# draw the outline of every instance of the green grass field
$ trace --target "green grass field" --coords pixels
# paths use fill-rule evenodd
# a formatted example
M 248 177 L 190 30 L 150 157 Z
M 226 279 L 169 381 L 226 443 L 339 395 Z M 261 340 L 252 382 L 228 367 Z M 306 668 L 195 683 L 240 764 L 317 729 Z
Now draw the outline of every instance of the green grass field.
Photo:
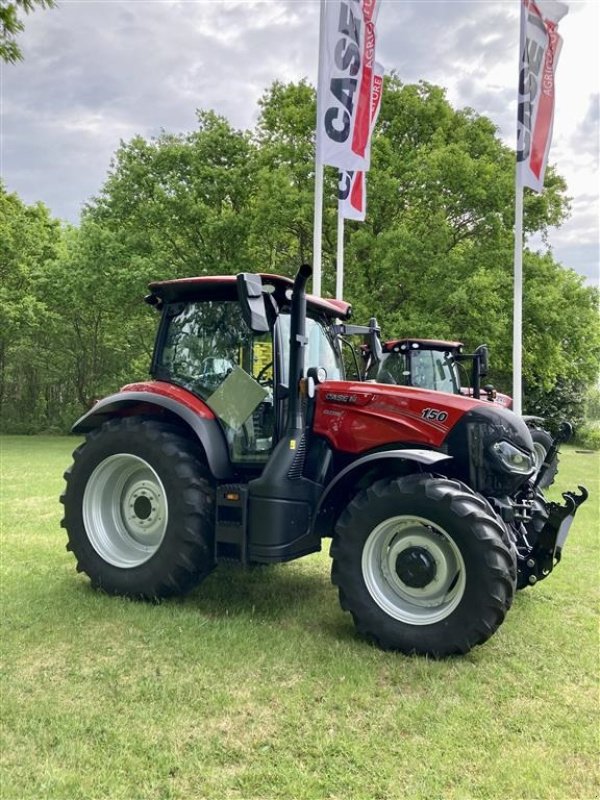
M 0 797 L 4 800 L 84 799 L 160 800 L 210 798 L 369 799 L 547 798 L 589 800 L 599 797 L 598 526 L 598 455 L 564 448 L 555 497 L 583 482 L 592 494 L 579 513 L 560 568 L 538 587 L 519 593 L 504 625 L 490 641 L 467 656 L 438 662 L 383 652 L 356 637 L 350 616 L 342 612 L 329 579 L 329 560 L 326 552 L 290 564 L 246 571 L 221 567 L 187 598 L 155 605 L 110 598 L 91 590 L 85 577 L 76 573 L 72 556 L 66 552 L 58 498 L 75 439 L 7 437 L 2 439 L 2 721 Z

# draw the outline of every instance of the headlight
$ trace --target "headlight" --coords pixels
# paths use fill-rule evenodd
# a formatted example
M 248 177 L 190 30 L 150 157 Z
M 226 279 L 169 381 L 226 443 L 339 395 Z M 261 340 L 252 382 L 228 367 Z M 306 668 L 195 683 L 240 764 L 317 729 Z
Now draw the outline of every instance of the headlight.
M 501 441 L 493 444 L 491 449 L 496 459 L 505 470 L 511 472 L 526 475 L 534 471 L 534 463 L 533 456 L 523 451 L 506 441 Z

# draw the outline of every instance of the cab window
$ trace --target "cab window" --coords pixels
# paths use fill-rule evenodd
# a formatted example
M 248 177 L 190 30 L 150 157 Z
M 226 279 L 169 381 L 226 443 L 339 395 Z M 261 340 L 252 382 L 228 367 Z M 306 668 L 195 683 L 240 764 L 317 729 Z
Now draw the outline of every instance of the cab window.
M 328 330 L 319 321 L 312 318 L 306 318 L 306 334 L 307 342 L 305 362 L 305 371 L 311 367 L 324 367 L 327 372 L 327 380 L 342 380 L 344 376 L 344 370 L 340 352 Z M 282 314 L 278 317 L 279 334 L 282 345 L 283 371 L 283 383 L 287 385 L 288 379 L 287 372 L 289 365 L 290 319 L 289 314 Z
M 180 385 L 202 398 L 214 412 L 222 424 L 226 434 L 232 460 L 238 462 L 261 462 L 267 459 L 273 443 L 274 423 L 273 394 L 273 347 L 271 334 L 255 334 L 245 325 L 238 302 L 228 301 L 205 301 L 196 303 L 172 304 L 166 308 L 166 327 L 162 347 L 157 355 L 156 377 L 162 377 Z
M 411 381 L 413 386 L 433 390 L 453 393 L 457 391 L 454 371 L 451 362 L 446 353 L 434 350 L 415 350 L 410 352 L 411 366 Z

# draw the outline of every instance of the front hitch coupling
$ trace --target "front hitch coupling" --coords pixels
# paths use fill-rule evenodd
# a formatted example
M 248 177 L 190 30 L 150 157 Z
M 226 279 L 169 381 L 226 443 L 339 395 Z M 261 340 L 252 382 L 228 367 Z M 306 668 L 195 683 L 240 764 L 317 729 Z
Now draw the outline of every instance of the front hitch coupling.
M 567 491 L 563 493 L 564 505 L 549 501 L 546 506 L 548 517 L 531 552 L 523 563 L 519 564 L 519 569 L 528 584 L 532 585 L 548 576 L 561 559 L 563 549 L 578 507 L 588 498 L 589 494 L 586 488 L 579 485 L 579 494 Z

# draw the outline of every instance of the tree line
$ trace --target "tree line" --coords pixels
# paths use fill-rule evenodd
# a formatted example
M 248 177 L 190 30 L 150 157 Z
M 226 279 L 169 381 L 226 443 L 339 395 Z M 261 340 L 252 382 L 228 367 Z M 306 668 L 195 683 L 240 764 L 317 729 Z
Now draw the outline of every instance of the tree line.
M 300 263 L 312 260 L 315 91 L 308 83 L 273 84 L 259 101 L 257 124 L 252 130 L 237 130 L 213 111 L 198 111 L 195 131 L 124 141 L 116 151 L 104 185 L 85 207 L 78 227 L 59 223 L 41 203 L 29 206 L 0 186 L 0 419 L 4 432 L 64 431 L 96 399 L 130 381 L 146 377 L 157 317 L 142 301 L 150 280 L 255 270 L 292 276 Z M 485 341 L 491 349 L 492 380 L 500 390 L 511 392 L 514 153 L 501 143 L 493 122 L 469 109 L 453 110 L 442 88 L 424 82 L 409 86 L 393 76 L 387 78 L 379 123 L 373 139 L 366 223 L 346 223 L 345 296 L 353 303 L 356 322 L 376 315 L 386 338 L 408 335 L 462 340 L 470 349 Z M 600 345 L 597 290 L 585 285 L 581 276 L 557 263 L 551 253 L 524 251 L 524 411 L 580 417 L 583 391 L 596 380 Z M 542 234 L 568 217 L 569 203 L 565 181 L 550 166 L 543 194 L 525 193 L 525 232 Z M 335 283 L 336 170 L 325 169 L 323 294 L 333 296 Z

